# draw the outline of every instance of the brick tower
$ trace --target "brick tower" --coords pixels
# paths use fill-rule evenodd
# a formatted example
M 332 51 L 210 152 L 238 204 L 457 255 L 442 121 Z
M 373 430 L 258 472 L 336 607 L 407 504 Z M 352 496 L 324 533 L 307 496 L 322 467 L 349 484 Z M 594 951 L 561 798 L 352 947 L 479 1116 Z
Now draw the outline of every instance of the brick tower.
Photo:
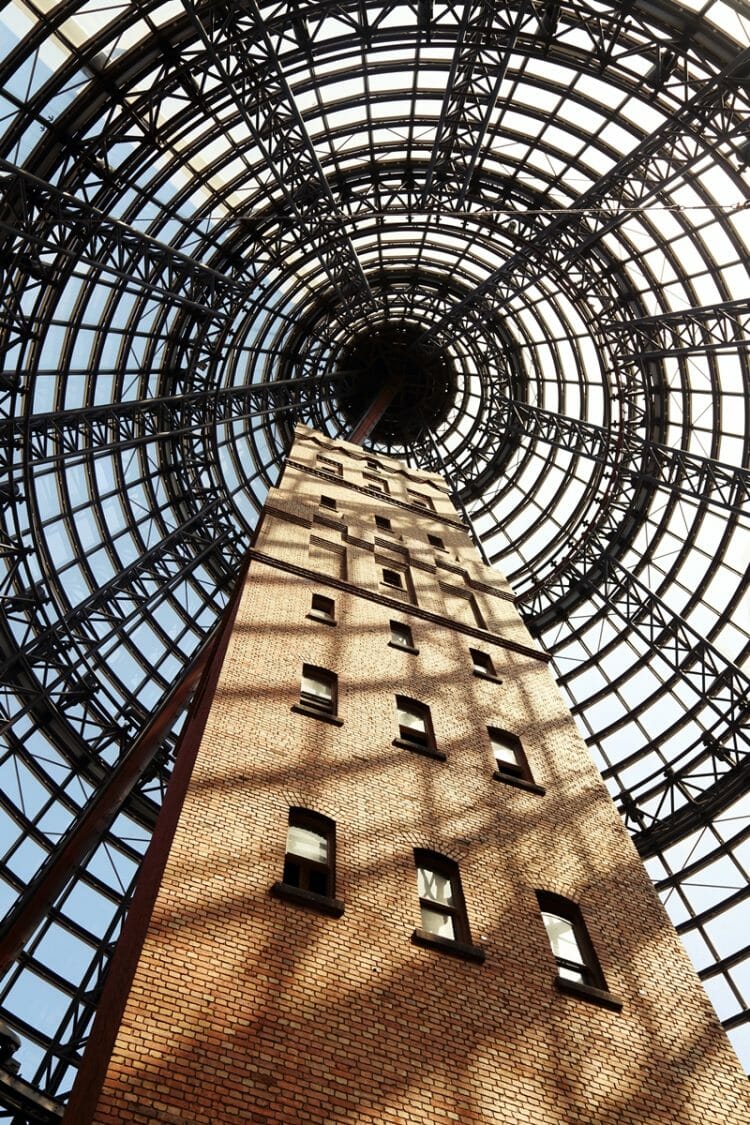
M 277 1123 L 566 1125 L 737 1124 L 750 1122 L 747 1082 L 644 871 L 550 674 L 547 659 L 529 638 L 502 576 L 482 565 L 440 479 L 300 427 L 281 484 L 269 494 L 212 705 L 193 765 L 188 731 L 174 787 L 153 842 L 65 1120 L 67 1125 Z

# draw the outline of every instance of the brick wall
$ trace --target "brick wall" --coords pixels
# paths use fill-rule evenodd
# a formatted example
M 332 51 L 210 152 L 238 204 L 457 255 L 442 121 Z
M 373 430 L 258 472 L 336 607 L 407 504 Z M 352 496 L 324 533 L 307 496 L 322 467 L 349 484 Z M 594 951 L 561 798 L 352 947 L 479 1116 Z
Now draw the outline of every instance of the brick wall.
M 548 670 L 513 608 L 507 584 L 479 564 L 442 486 L 426 473 L 409 478 L 393 463 L 388 500 L 363 492 L 364 451 L 300 431 L 284 481 L 270 498 L 243 600 L 94 1121 L 98 1123 L 413 1123 L 482 1122 L 515 1125 L 686 1123 L 725 1125 L 750 1121 L 745 1079 L 633 849 Z M 324 814 L 336 822 L 336 896 L 345 906 L 340 918 L 268 894 L 282 876 L 289 808 L 297 805 Z M 483 964 L 410 941 L 420 922 L 413 849 L 439 851 L 459 864 L 473 947 L 484 954 Z M 556 969 L 534 892 L 553 891 L 579 904 L 617 1010 L 555 988 Z M 396 746 L 395 694 L 406 694 L 430 706 L 440 761 Z M 303 662 L 338 674 L 340 727 L 295 711 Z M 495 779 L 488 725 L 518 734 L 540 793 Z M 461 570 L 450 578 L 475 596 L 490 633 L 470 619 L 445 621 L 439 560 Z M 314 527 L 346 550 L 347 581 L 310 574 L 309 542 L 315 516 L 328 521 Z M 404 547 L 417 605 L 390 597 L 379 584 L 377 557 L 398 557 Z M 410 624 L 417 655 L 389 646 L 391 619 Z M 308 617 L 315 592 L 335 599 L 335 626 Z M 490 653 L 500 683 L 473 675 L 470 647 Z M 312 471 L 320 453 L 344 463 L 344 478 L 324 481 Z M 431 496 L 435 512 L 407 509 L 407 487 Z M 375 531 L 374 513 L 392 518 L 393 537 Z M 320 493 L 336 498 L 337 515 L 317 510 Z M 427 544 L 427 533 L 443 537 L 445 553 Z

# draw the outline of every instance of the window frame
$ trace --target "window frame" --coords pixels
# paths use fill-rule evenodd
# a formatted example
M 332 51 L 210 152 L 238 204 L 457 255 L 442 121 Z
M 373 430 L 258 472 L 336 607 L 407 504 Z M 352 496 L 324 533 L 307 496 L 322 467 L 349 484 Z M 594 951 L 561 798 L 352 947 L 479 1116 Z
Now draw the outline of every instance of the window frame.
M 534 793 L 541 796 L 545 795 L 547 789 L 535 783 L 521 739 L 514 733 L 493 725 L 487 725 L 487 731 L 488 739 L 495 769 L 493 773 L 493 779 Z M 494 750 L 497 744 L 503 745 L 512 752 L 515 758 L 515 762 L 504 762 L 498 758 Z
M 388 496 L 390 491 L 388 484 L 382 477 L 370 472 L 363 472 L 362 476 L 363 486 L 373 492 L 384 496 Z
M 444 541 L 441 536 L 435 535 L 431 533 L 427 533 L 428 544 L 436 550 L 439 550 L 445 552 L 447 551 Z
M 550 953 L 557 969 L 566 968 L 579 973 L 584 979 L 580 981 L 562 976 L 558 970 L 554 984 L 558 990 L 576 995 L 617 1011 L 622 1008 L 622 1002 L 610 993 L 593 943 L 590 937 L 580 906 L 572 900 L 555 892 L 537 889 L 535 894 Z M 547 915 L 567 923 L 572 931 L 581 959 L 575 962 L 556 955 L 546 921 Z
M 335 600 L 328 596 L 317 593 L 313 593 L 311 597 L 311 602 L 310 609 L 306 616 L 310 619 L 329 625 L 336 625 L 335 606 Z M 316 606 L 316 599 L 327 604 L 331 609 L 327 609 Z
M 335 498 L 321 493 L 319 507 L 327 511 L 338 511 L 337 502 Z
M 397 724 L 399 733 L 392 741 L 392 745 L 441 761 L 447 761 L 446 754 L 438 749 L 436 743 L 430 707 L 421 701 L 398 693 L 395 698 Z M 419 732 L 419 736 L 415 737 L 414 728 L 400 722 L 399 712 L 409 713 L 411 708 L 411 715 L 421 718 L 425 729 Z
M 414 930 L 411 939 L 413 944 L 433 949 L 479 963 L 485 960 L 485 949 L 473 945 L 458 862 L 430 849 L 415 848 L 413 852 L 417 886 L 417 896 L 420 912 L 420 922 L 423 921 L 422 910 L 426 909 L 451 919 L 454 936 L 451 938 L 435 934 L 421 925 Z M 437 902 L 422 895 L 419 888 L 420 871 L 428 871 L 447 879 L 450 885 L 452 904 L 448 906 Z
M 318 471 L 334 478 L 341 478 L 343 474 L 343 468 L 342 464 L 322 454 L 318 454 L 316 457 L 315 467 Z
M 389 646 L 399 651 L 415 654 L 419 654 L 419 649 L 414 646 L 413 637 L 411 626 L 403 622 L 390 619 L 389 624 L 390 633 Z M 399 630 L 404 630 L 403 636 L 408 635 L 408 643 L 400 643 L 393 638 L 398 635 Z
M 291 708 L 293 712 L 318 719 L 336 726 L 343 726 L 343 721 L 338 715 L 338 677 L 336 673 L 320 666 L 309 664 L 305 662 L 302 666 L 302 672 L 300 680 L 299 699 Z M 326 705 L 325 698 L 305 690 L 304 685 L 305 678 L 313 680 L 317 677 L 319 682 L 327 682 L 331 689 L 330 698 Z
M 375 562 L 378 569 L 378 592 L 383 596 L 393 598 L 401 602 L 413 605 L 418 604 L 409 567 L 407 563 L 402 564 L 390 559 L 386 559 L 381 555 L 375 555 Z M 387 575 L 392 575 L 398 578 L 399 584 L 395 585 L 387 580 Z
M 344 903 L 335 897 L 336 879 L 336 824 L 331 818 L 309 809 L 294 806 L 289 809 L 282 878 L 271 887 L 271 896 L 299 905 L 311 908 L 330 916 L 339 917 L 344 913 Z M 326 840 L 326 862 L 322 863 L 289 851 L 289 832 L 294 827 L 299 827 L 315 833 Z M 310 875 L 323 872 L 326 880 L 325 893 L 310 889 Z M 300 881 L 296 883 L 287 881 L 289 866 L 293 861 L 300 870 Z
M 374 518 L 375 525 L 377 530 L 389 533 L 392 533 L 392 523 L 391 518 L 376 514 Z
M 489 654 L 477 649 L 469 648 L 469 653 L 472 661 L 473 671 L 473 675 L 479 678 L 500 684 L 503 680 L 497 676 L 492 658 Z
M 407 500 L 413 506 L 425 510 L 435 512 L 435 506 L 432 498 L 422 493 L 407 487 Z

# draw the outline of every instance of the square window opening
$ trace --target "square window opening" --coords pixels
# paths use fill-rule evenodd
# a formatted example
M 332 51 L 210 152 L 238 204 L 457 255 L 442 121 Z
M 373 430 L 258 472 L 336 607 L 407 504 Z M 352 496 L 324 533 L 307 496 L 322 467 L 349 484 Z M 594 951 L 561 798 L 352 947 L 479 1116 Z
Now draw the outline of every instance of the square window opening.
M 334 599 L 320 594 L 313 594 L 311 600 L 311 606 L 310 615 L 327 622 L 335 622 L 335 604 Z
M 470 649 L 474 673 L 478 675 L 496 678 L 496 674 L 493 662 L 490 655 L 479 650 Z
M 300 693 L 300 702 L 301 706 L 324 715 L 335 716 L 337 709 L 337 676 L 328 670 L 312 665 L 304 664 L 302 675 Z
M 407 625 L 401 622 L 395 621 L 390 621 L 390 643 L 395 647 L 413 650 L 414 648 L 413 637 L 411 628 Z

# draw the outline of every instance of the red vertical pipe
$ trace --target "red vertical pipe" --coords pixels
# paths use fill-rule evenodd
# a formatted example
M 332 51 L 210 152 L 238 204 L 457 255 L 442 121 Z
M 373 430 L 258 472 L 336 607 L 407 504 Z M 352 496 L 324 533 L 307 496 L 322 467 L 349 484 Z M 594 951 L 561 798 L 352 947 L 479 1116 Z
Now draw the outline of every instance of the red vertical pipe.
M 155 902 L 212 702 L 244 586 L 250 559 L 243 566 L 233 597 L 227 608 L 216 643 L 195 696 L 180 740 L 174 769 L 150 844 L 140 870 L 133 900 L 124 924 L 108 971 L 102 996 L 91 1030 L 88 1043 L 63 1120 L 63 1125 L 89 1125 L 96 1108 Z
M 371 433 L 392 402 L 401 384 L 401 379 L 391 378 L 384 385 L 369 407 L 355 425 L 346 440 L 350 442 L 359 444 Z

